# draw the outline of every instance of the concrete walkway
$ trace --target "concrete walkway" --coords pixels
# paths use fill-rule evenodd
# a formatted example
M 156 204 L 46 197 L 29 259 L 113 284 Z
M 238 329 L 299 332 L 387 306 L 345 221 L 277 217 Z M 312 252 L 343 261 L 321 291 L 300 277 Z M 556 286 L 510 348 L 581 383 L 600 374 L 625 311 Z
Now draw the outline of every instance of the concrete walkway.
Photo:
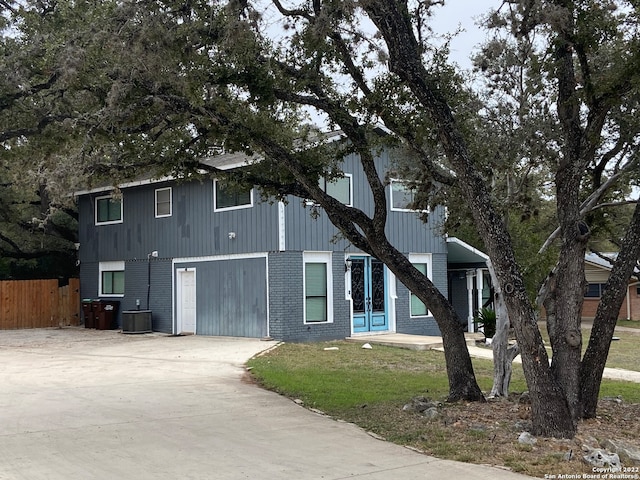
M 442 344 L 442 338 L 433 336 L 423 336 L 393 333 L 389 334 L 371 335 L 351 337 L 346 340 L 354 342 L 398 347 L 415 350 L 434 350 L 443 351 Z M 640 372 L 636 371 L 605 367 L 603 377 L 609 379 L 626 381 L 640 383 Z M 476 340 L 479 338 L 477 334 L 466 334 L 469 352 L 472 357 L 481 358 L 492 360 L 493 354 L 492 347 L 476 346 Z M 638 333 L 638 340 L 640 343 L 640 330 L 626 327 L 616 327 L 617 331 L 633 332 Z M 521 363 L 521 359 L 519 355 L 514 361 L 514 363 Z M 590 328 L 588 325 L 583 328 Z
M 0 480 L 239 480 L 243 479 L 312 480 L 343 480 L 351 477 L 361 480 L 470 479 L 515 480 L 529 478 L 502 469 L 442 460 L 373 438 L 358 427 L 318 415 L 285 398 L 242 380 L 244 361 L 274 344 L 257 340 L 197 336 L 125 335 L 112 331 L 76 329 L 43 329 L 0 333 Z

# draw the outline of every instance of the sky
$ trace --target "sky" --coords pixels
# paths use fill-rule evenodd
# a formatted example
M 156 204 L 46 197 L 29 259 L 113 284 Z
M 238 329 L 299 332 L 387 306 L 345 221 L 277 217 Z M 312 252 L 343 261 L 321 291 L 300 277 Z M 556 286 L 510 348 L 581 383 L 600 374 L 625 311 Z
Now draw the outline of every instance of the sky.
M 432 26 L 436 32 L 441 34 L 454 31 L 460 26 L 466 30 L 451 42 L 451 59 L 464 68 L 471 68 L 471 63 L 468 57 L 477 50 L 477 46 L 485 39 L 485 34 L 475 23 L 481 15 L 492 9 L 498 8 L 503 0 L 447 0 L 444 7 L 437 8 Z

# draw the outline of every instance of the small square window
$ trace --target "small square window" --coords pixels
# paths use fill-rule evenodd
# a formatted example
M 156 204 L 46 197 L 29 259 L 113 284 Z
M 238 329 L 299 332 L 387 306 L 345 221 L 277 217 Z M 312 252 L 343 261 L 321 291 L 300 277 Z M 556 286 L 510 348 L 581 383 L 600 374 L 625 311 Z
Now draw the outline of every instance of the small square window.
M 99 267 L 99 283 L 98 296 L 124 296 L 125 292 L 125 261 L 110 261 L 108 262 L 100 262 Z
M 392 180 L 390 184 L 391 196 L 391 211 L 418 211 L 413 207 L 415 200 L 415 191 L 409 188 L 405 182 L 396 180 Z
M 122 201 L 111 196 L 107 196 L 105 197 L 100 197 L 96 198 L 95 208 L 96 214 L 96 224 L 103 224 L 122 223 Z
M 585 295 L 586 298 L 597 298 L 601 297 L 602 289 L 603 284 L 597 283 L 589 283 Z
M 325 179 L 324 177 L 320 178 L 319 183 L 320 188 L 326 193 L 347 206 L 352 206 L 352 190 L 351 186 L 352 176 L 351 174 L 344 174 L 343 176 L 337 177 L 330 180 Z
M 155 190 L 155 217 L 167 217 L 172 215 L 172 187 L 167 187 L 169 188 L 164 188 Z
M 124 271 L 102 271 L 102 295 L 114 295 L 112 294 L 123 295 L 124 293 Z

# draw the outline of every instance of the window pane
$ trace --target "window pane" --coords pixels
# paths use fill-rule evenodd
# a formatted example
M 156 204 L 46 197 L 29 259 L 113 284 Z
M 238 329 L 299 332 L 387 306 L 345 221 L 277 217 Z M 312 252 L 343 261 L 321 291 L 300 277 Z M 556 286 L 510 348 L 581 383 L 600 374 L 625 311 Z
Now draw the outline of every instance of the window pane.
M 171 215 L 171 204 L 169 203 L 158 203 L 157 208 L 157 215 L 160 216 L 167 216 Z
M 102 271 L 102 291 L 101 293 L 106 295 L 113 294 L 124 294 L 124 271 Z
M 116 221 L 121 220 L 121 201 L 116 199 L 110 198 L 102 198 L 97 200 L 97 219 L 98 223 L 103 222 Z
M 322 263 L 305 263 L 305 274 L 306 296 L 326 296 L 327 290 L 327 279 L 326 264 Z
M 125 278 L 125 271 L 118 271 L 113 273 L 113 289 L 112 293 L 117 294 L 125 294 L 124 282 Z
M 410 301 L 410 316 L 423 316 L 427 315 L 428 311 L 426 306 L 416 295 L 412 293 Z M 427 276 L 428 272 L 426 263 L 416 263 L 412 265 L 414 265 L 423 275 Z
M 404 183 L 395 181 L 391 183 L 392 197 L 392 208 L 397 209 L 409 209 L 412 204 L 414 200 L 414 196 L 413 192 L 405 187 Z
M 220 209 L 233 207 L 247 205 L 251 205 L 251 189 L 247 189 L 241 191 L 233 189 L 226 189 L 221 183 L 216 181 L 215 183 L 216 193 L 216 203 L 215 208 Z
M 98 216 L 97 214 L 98 222 L 104 222 L 108 221 L 109 217 L 109 199 L 98 199 L 97 202 Z
M 350 177 L 345 176 L 343 177 L 334 179 L 326 182 L 325 189 L 326 193 L 342 203 L 346 205 L 350 205 Z
M 587 293 L 586 291 L 585 297 L 593 298 L 597 298 L 600 297 L 600 284 L 595 283 L 591 284 L 592 283 L 588 284 Z
M 306 322 L 323 322 L 328 320 L 327 315 L 327 265 L 324 263 L 305 263 L 305 295 L 306 317 Z
M 326 297 L 308 297 L 306 300 L 306 322 L 327 322 L 327 312 Z
M 102 293 L 105 294 L 109 294 L 113 292 L 113 277 L 112 272 L 107 271 L 102 273 Z
M 425 304 L 415 295 L 411 293 L 411 316 L 423 316 L 427 315 L 427 309 Z
M 156 190 L 156 216 L 167 216 L 171 215 L 171 189 L 162 189 Z

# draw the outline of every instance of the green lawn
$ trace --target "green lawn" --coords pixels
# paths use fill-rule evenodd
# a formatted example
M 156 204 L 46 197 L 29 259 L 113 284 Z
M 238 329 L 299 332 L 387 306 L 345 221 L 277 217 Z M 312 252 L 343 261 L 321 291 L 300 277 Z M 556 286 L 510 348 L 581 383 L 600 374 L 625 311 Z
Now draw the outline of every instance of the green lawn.
M 256 378 L 267 388 L 288 396 L 301 399 L 306 405 L 336 414 L 355 407 L 377 403 L 387 403 L 402 402 L 417 395 L 422 395 L 441 400 L 447 398 L 448 386 L 443 353 L 435 351 L 415 351 L 389 347 L 375 346 L 373 350 L 362 349 L 359 344 L 343 342 L 304 344 L 284 344 L 267 355 L 251 359 L 248 364 Z M 622 395 L 625 400 L 636 403 L 640 401 L 640 389 L 637 384 L 604 380 L 601 389 L 601 396 L 613 396 Z M 472 359 L 479 385 L 485 392 L 491 389 L 493 378 L 493 365 L 490 360 Z M 511 387 L 512 391 L 519 392 L 526 390 L 526 385 L 520 364 L 515 364 Z M 636 348 L 633 362 L 637 366 L 640 353 Z M 338 347 L 338 350 L 324 350 L 328 347 Z M 625 347 L 625 355 L 630 354 Z
M 443 404 L 449 391 L 443 353 L 436 351 L 416 351 L 374 345 L 372 349 L 363 349 L 359 343 L 337 342 L 302 344 L 285 344 L 247 362 L 252 374 L 264 387 L 303 402 L 306 407 L 317 409 L 335 418 L 354 423 L 393 442 L 414 447 L 437 457 L 469 462 L 504 465 L 528 475 L 541 476 L 549 472 L 572 473 L 587 468 L 580 462 L 562 462 L 562 453 L 557 456 L 553 449 L 565 448 L 567 444 L 557 444 L 553 447 L 523 449 L 516 440 L 520 430 L 514 430 L 514 407 L 518 413 L 517 395 L 508 401 L 500 400 L 483 404 Z M 420 415 L 404 412 L 402 407 L 417 395 L 443 402 L 440 420 L 429 421 Z M 639 384 L 604 380 L 601 389 L 601 397 L 621 397 L 626 405 L 640 402 Z M 488 392 L 492 386 L 493 366 L 490 360 L 472 359 L 481 390 Z M 511 392 L 524 392 L 526 388 L 521 365 L 515 363 Z M 637 435 L 636 415 L 631 414 L 617 431 L 628 436 Z M 464 415 L 472 415 L 464 420 L 458 420 Z M 589 424 L 596 428 L 599 421 Z M 602 415 L 608 415 L 606 407 Z
M 623 331 L 615 331 L 614 336 L 617 340 L 612 341 L 607 359 L 606 367 L 617 368 L 640 371 L 640 329 L 638 333 Z M 591 329 L 583 329 L 583 354 L 588 343 Z M 541 326 L 541 333 L 550 353 L 550 345 L 548 335 L 545 328 Z

